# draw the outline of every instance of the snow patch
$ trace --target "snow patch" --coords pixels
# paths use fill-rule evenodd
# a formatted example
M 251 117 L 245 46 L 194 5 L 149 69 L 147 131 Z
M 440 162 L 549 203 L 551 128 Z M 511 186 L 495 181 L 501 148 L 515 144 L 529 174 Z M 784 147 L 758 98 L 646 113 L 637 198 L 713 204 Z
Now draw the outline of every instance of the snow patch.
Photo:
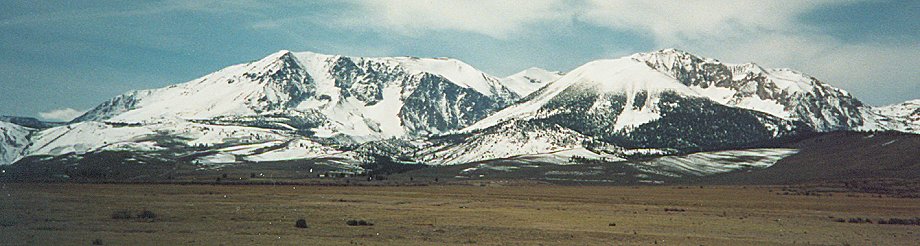
M 288 143 L 283 147 L 278 149 L 263 153 L 245 157 L 244 159 L 248 161 L 257 162 L 292 160 L 326 157 L 331 155 L 340 153 L 342 152 L 305 139 L 298 139 Z
M 729 172 L 746 168 L 766 168 L 772 166 L 777 161 L 791 155 L 798 153 L 798 149 L 772 148 L 766 148 L 762 149 L 732 150 L 724 151 L 702 152 L 679 156 L 665 156 L 656 158 L 652 160 L 628 164 L 643 170 L 655 170 L 656 174 L 671 176 L 702 176 L 715 174 Z

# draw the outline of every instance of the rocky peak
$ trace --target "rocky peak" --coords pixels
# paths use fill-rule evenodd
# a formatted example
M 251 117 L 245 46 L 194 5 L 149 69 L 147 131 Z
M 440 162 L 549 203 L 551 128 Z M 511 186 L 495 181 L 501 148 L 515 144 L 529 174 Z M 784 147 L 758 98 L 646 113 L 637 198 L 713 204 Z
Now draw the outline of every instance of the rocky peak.
M 831 86 L 803 73 L 789 69 L 766 69 L 755 63 L 727 64 L 714 59 L 697 56 L 687 52 L 675 49 L 666 49 L 655 52 L 634 54 L 630 58 L 643 62 L 650 67 L 674 78 L 712 100 L 728 105 L 761 111 L 786 119 L 800 120 L 820 131 L 828 131 L 854 128 L 862 124 L 859 111 L 862 104 L 845 91 Z

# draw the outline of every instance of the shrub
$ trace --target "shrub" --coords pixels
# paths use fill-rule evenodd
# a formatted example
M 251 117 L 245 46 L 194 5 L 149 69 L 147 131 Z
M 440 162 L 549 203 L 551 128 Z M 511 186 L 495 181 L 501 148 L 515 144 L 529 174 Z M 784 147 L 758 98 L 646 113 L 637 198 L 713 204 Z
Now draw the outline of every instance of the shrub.
M 850 223 L 867 223 L 867 221 L 866 220 L 862 218 L 857 217 L 855 218 L 849 218 L 847 222 Z
M 133 215 L 131 211 L 125 210 L 120 210 L 112 213 L 111 218 L 114 219 L 129 219 L 133 218 Z
M 915 218 L 913 219 L 895 219 L 897 220 L 893 223 L 888 223 L 891 224 L 910 225 L 920 225 L 920 218 Z M 891 220 L 888 221 L 891 222 Z
M 920 225 L 920 218 L 909 218 L 905 219 L 897 218 L 891 218 L 887 220 L 883 219 L 881 219 L 877 222 L 880 224 L 886 224 L 905 225 Z
M 308 227 L 307 223 L 305 219 L 298 219 L 295 223 L 295 227 L 300 228 L 308 228 Z
M 154 212 L 145 209 L 143 210 L 137 214 L 137 218 L 144 219 L 154 219 L 156 218 L 156 214 Z
M 355 220 L 354 219 L 346 221 L 346 224 L 349 226 L 373 226 L 374 224 L 365 220 Z
M 858 223 L 872 223 L 874 222 L 870 219 L 868 218 L 854 217 L 844 220 L 843 218 L 839 218 L 834 220 L 835 222 L 839 222 Z

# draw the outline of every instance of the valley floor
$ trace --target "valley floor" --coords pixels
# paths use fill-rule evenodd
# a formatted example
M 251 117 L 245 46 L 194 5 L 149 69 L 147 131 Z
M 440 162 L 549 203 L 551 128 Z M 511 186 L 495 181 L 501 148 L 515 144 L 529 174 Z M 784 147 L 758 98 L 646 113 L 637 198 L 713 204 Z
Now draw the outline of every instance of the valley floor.
M 372 245 L 532 244 L 737 245 L 782 245 L 789 244 L 920 245 L 920 226 L 877 224 L 877 218 L 913 218 L 920 215 L 920 198 L 892 198 L 860 193 L 828 193 L 823 196 L 784 194 L 783 187 L 701 186 L 673 186 L 607 187 L 504 183 L 497 181 L 480 185 L 400 186 L 375 187 L 371 186 L 211 185 L 61 184 L 5 183 L 0 190 L 0 245 L 89 245 L 95 240 L 106 245 L 304 245 L 347 244 Z M 874 223 L 844 223 L 836 219 L 871 218 Z M 128 218 L 144 210 L 152 211 L 155 219 Z M 346 220 L 365 219 L 373 226 L 348 226 Z M 295 228 L 295 220 L 304 218 L 310 228 Z

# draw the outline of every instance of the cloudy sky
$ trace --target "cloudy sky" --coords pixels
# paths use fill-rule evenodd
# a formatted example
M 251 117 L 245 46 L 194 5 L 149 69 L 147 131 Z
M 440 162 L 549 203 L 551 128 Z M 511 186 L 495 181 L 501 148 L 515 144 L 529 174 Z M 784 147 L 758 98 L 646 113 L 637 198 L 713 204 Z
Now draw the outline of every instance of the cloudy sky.
M 5 0 L 0 3 L 0 103 L 0 115 L 32 116 L 52 120 L 67 120 L 109 98 L 130 90 L 154 88 L 190 80 L 226 66 L 254 60 L 281 49 L 361 56 L 455 57 L 498 77 L 534 66 L 563 72 L 595 59 L 612 58 L 665 48 L 677 48 L 730 63 L 756 62 L 766 67 L 791 67 L 847 90 L 872 106 L 920 98 L 920 1 L 786 1 L 742 0 L 720 1 L 575 0 L 543 1 L 331 1 L 327 2 L 222 0 L 214 1 L 83 1 Z

